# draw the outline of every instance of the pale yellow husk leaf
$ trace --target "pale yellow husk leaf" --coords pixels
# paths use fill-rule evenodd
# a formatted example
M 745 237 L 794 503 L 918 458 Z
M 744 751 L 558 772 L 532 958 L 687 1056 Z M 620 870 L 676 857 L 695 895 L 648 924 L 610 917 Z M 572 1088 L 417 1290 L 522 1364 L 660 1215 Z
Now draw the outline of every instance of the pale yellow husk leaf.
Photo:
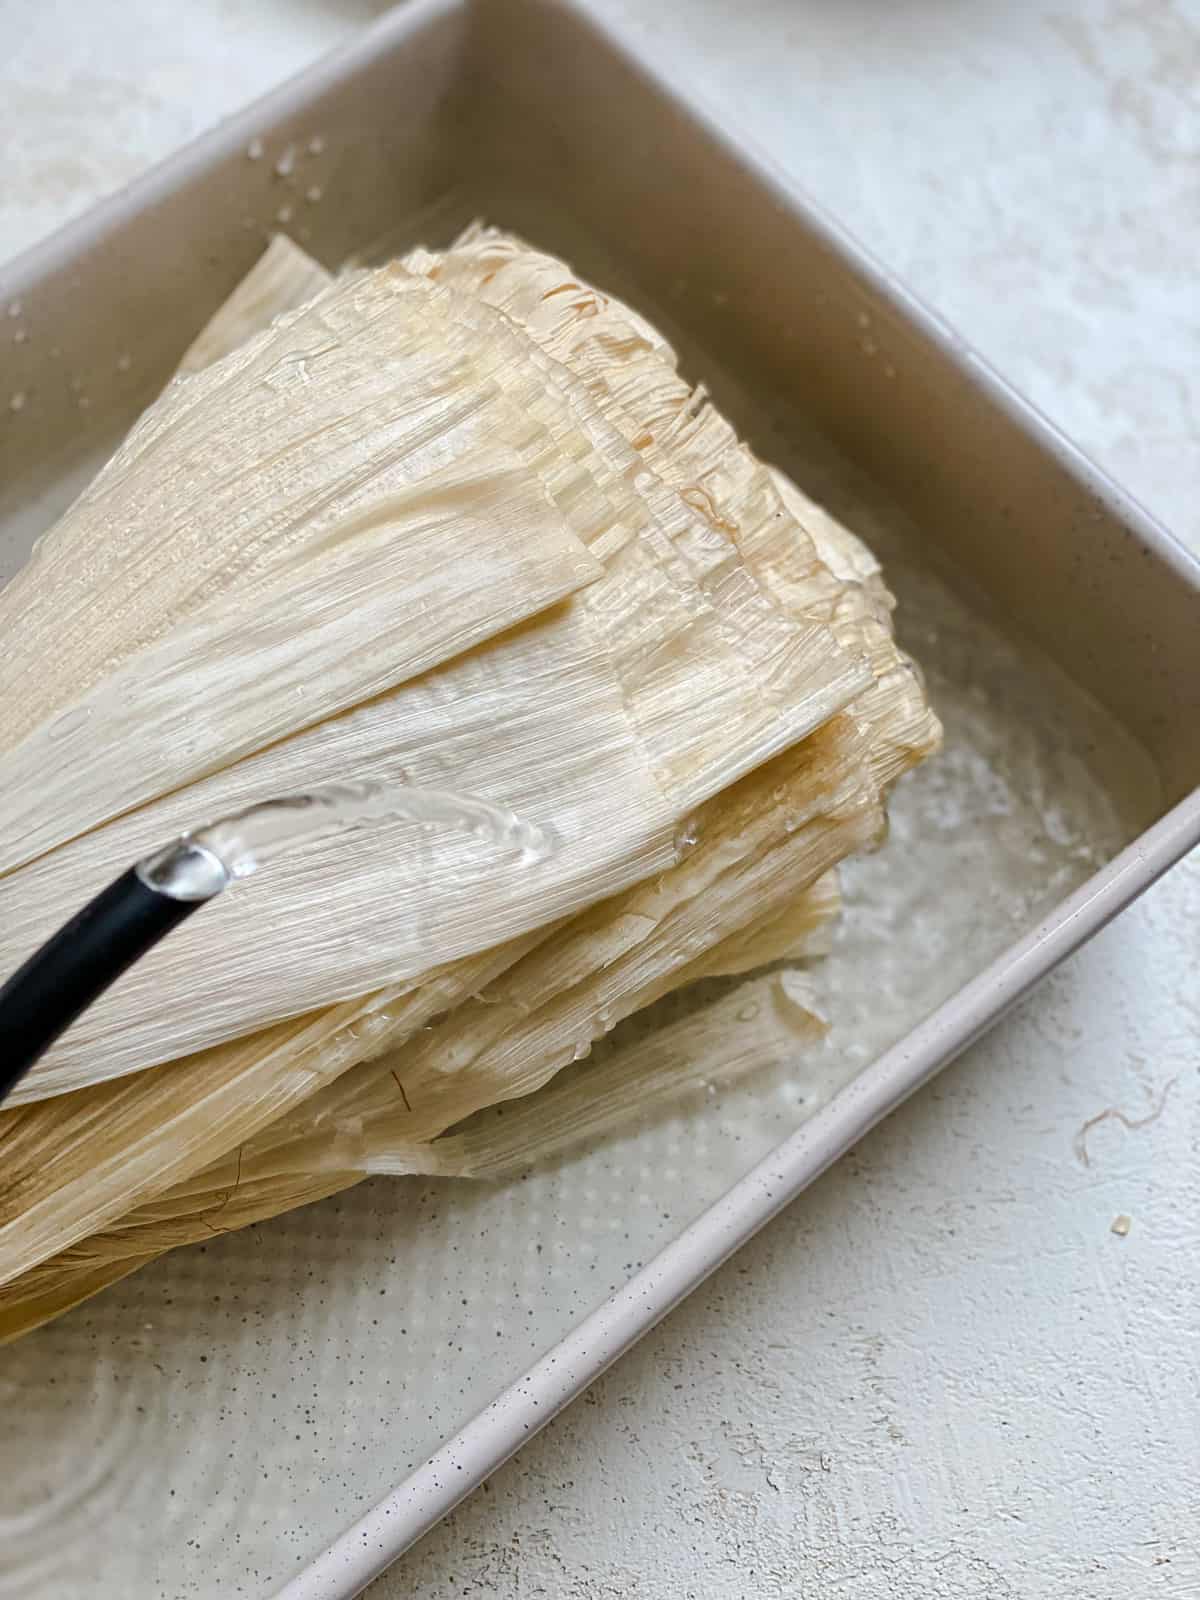
M 528 1098 L 502 1119 L 476 1119 L 442 1139 L 414 1141 L 408 1128 L 383 1116 L 340 1127 L 325 1136 L 286 1145 L 256 1160 L 246 1151 L 127 1217 L 119 1228 L 90 1238 L 0 1290 L 0 1341 L 13 1339 L 66 1310 L 175 1246 L 209 1238 L 328 1195 L 373 1173 L 503 1179 L 585 1142 L 632 1126 L 660 1108 L 674 1106 L 696 1086 L 720 1087 L 792 1059 L 819 1039 L 823 1030 L 801 978 L 786 973 L 756 980 L 690 1016 L 662 1028 Z
M 47 1253 L 50 1239 L 78 1237 L 119 1212 L 123 1182 L 131 1201 L 214 1158 L 214 1128 L 221 1129 L 230 1144 L 248 1135 L 309 1092 L 315 1078 L 338 1071 L 370 1048 L 380 1048 L 390 1032 L 403 1036 L 407 1018 L 424 1016 L 412 994 L 403 990 L 397 1003 L 388 1006 L 383 997 L 284 1026 L 265 1036 L 211 1051 L 148 1077 L 144 1086 L 99 1087 L 72 1096 L 55 1112 L 33 1123 L 23 1144 L 30 1150 L 28 1189 L 20 1182 L 20 1163 L 14 1160 L 4 1226 L 0 1231 L 0 1255 L 6 1277 Z M 124 1130 L 119 1154 L 104 1146 L 106 1130 Z M 60 1137 L 47 1153 L 43 1140 L 56 1126 Z M 591 523 L 611 543 L 602 518 Z M 140 1140 L 130 1137 L 133 1128 L 144 1130 Z M 476 988 L 480 979 L 467 975 Z
M 383 521 L 366 520 L 334 555 L 307 561 L 244 603 L 211 605 L 194 621 L 133 656 L 92 690 L 0 758 L 0 872 L 11 871 L 64 842 L 141 805 L 415 677 L 549 607 L 603 574 L 603 567 L 572 534 L 540 487 L 502 463 L 490 474 L 480 462 L 481 476 L 394 498 Z M 420 563 L 412 553 L 452 539 L 456 560 Z M 70 784 L 46 784 L 46 773 L 70 772 Z
M 723 420 L 676 375 L 671 350 L 640 318 L 570 277 L 569 269 L 504 237 L 477 233 L 448 255 L 414 254 L 406 262 L 414 275 L 432 273 L 442 286 L 484 298 L 534 340 L 541 383 L 529 415 L 565 439 L 564 410 L 586 438 L 590 481 L 613 515 L 585 545 L 604 556 L 661 538 L 662 528 L 727 631 L 750 606 L 761 647 L 752 666 L 770 678 L 782 621 L 828 626 L 848 655 L 871 663 L 849 700 L 852 713 L 738 782 L 733 768 L 718 778 L 682 835 L 697 842 L 676 864 L 582 913 L 540 946 L 536 932 L 498 954 L 491 979 L 452 964 L 442 981 L 439 1009 L 455 1006 L 431 1034 L 416 1036 L 422 982 L 298 1022 L 308 1046 L 249 1039 L 242 1080 L 227 1097 L 239 1107 L 224 1158 L 201 1133 L 200 1077 L 180 1109 L 188 1155 L 177 1160 L 164 1139 L 144 1166 L 140 1205 L 118 1227 L 47 1262 L 44 1248 L 55 1232 L 63 1244 L 116 1218 L 115 1183 L 105 1212 L 88 1211 L 82 1175 L 72 1193 L 42 1185 L 43 1245 L 9 1253 L 0 1226 L 0 1261 L 45 1262 L 4 1293 L 48 1316 L 167 1247 L 304 1202 L 358 1180 L 363 1168 L 335 1171 L 344 1138 L 371 1139 L 377 1162 L 397 1161 L 480 1107 L 536 1089 L 617 1020 L 682 983 L 810 951 L 837 899 L 829 867 L 879 835 L 883 788 L 936 744 L 938 730 L 913 673 L 892 642 L 888 597 L 869 551 L 786 481 L 758 463 Z M 108 1122 L 108 1111 L 85 1100 L 125 1085 L 104 1085 L 75 1097 L 73 1150 L 85 1151 Z M 659 774 L 685 781 L 692 762 L 668 750 L 670 715 L 642 721 Z M 270 1115 L 248 1109 L 256 1051 L 277 1062 L 254 1087 L 276 1086 Z M 777 713 L 782 700 L 778 682 L 759 699 Z M 640 464 L 631 506 L 629 451 Z M 514 363 L 499 376 L 500 388 L 513 384 Z M 6 1209 L 17 1244 L 21 1215 Z M 823 808 L 812 794 L 828 782 Z M 155 1070 L 176 1075 L 191 1062 Z
M 325 721 L 72 841 L 0 881 L 0 960 L 9 964 L 60 924 L 92 885 L 164 838 L 202 819 L 336 776 L 470 788 L 558 831 L 563 848 L 530 873 L 456 832 L 420 845 L 412 824 L 397 822 L 313 845 L 282 864 L 247 895 L 228 895 L 132 971 L 63 1038 L 20 1089 L 26 1099 L 134 1071 L 464 956 L 561 917 L 670 862 L 674 824 L 684 811 L 823 722 L 864 685 L 863 664 L 837 647 L 825 626 L 789 618 L 737 565 L 730 543 L 640 472 L 626 523 L 641 522 L 619 545 L 605 516 L 606 574 L 565 608 L 330 721 Z M 280 350 L 293 338 L 314 366 L 305 394 L 316 385 L 314 335 L 357 349 L 365 306 L 370 326 L 388 325 L 394 304 L 412 305 L 405 330 L 412 349 L 503 371 L 504 384 L 487 386 L 485 399 L 516 392 L 520 363 L 503 348 L 511 327 L 498 314 L 394 268 L 324 293 L 311 309 L 275 324 L 252 364 L 240 350 L 218 366 L 269 374 L 292 359 Z M 565 375 L 553 376 L 593 434 L 625 468 L 619 436 L 605 437 Z M 464 450 L 465 420 L 439 431 L 438 444 Z M 225 413 L 240 390 L 232 379 L 215 392 Z M 320 546 L 319 535 L 306 528 L 292 542 Z M 168 1012 L 153 1003 L 161 993 L 180 994 Z M 484 410 L 471 377 L 472 416 Z M 157 460 L 168 447 L 169 433 L 152 450 Z M 286 947 L 271 933 L 289 929 Z
M 711 977 L 738 976 L 780 962 L 807 962 L 828 955 L 832 947 L 832 926 L 842 910 L 841 893 L 836 870 L 830 870 L 796 898 L 775 918 L 759 920 L 729 935 L 698 960 L 687 981 Z

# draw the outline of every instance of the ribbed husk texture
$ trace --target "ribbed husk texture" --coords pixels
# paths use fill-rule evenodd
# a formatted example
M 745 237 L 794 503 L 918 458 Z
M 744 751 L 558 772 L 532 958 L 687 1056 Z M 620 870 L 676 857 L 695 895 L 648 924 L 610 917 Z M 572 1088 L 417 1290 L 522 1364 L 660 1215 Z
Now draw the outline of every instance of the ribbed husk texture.
M 178 377 L 0 598 L 8 648 L 0 676 L 0 963 L 12 967 L 102 882 L 148 848 L 231 808 L 332 780 L 369 778 L 468 789 L 553 829 L 560 848 L 530 866 L 469 835 L 386 822 L 317 841 L 216 902 L 132 971 L 47 1054 L 0 1119 L 7 1166 L 0 1201 L 0 1336 L 14 1337 L 165 1251 L 319 1198 L 377 1171 L 498 1178 L 680 1093 L 787 1057 L 820 1035 L 794 967 L 826 950 L 839 860 L 882 839 L 887 787 L 938 745 L 939 726 L 891 632 L 891 596 L 864 545 L 755 455 L 676 369 L 673 351 L 645 320 L 513 237 L 476 227 L 453 247 L 336 279 L 279 239 L 189 349 Z M 785 965 L 683 1020 L 667 1021 L 585 1067 L 592 1045 L 625 1019 L 696 980 Z M 510 1099 L 521 1111 L 497 1122 L 486 1109 Z

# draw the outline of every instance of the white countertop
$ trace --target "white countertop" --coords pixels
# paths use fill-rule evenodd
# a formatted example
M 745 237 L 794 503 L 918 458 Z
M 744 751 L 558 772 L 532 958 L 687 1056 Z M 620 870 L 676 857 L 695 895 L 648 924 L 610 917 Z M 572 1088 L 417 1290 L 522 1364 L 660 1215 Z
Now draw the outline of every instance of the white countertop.
M 1191 858 L 1054 976 L 1019 1011 L 868 1139 L 371 1591 L 374 1600 L 469 1595 L 765 1600 L 787 1597 L 1122 1600 L 1200 1594 L 1200 1250 L 1200 859 Z M 1200 345 L 1196 268 L 1200 245 L 1200 8 L 1190 0 L 1058 0 L 888 6 L 796 0 L 666 0 L 623 8 L 672 40 L 681 62 L 723 108 L 1177 535 L 1199 551 Z M 0 258 L 14 253 L 385 9 L 348 0 L 193 0 L 169 10 L 158 0 L 0 0 L 0 91 L 5 111 Z

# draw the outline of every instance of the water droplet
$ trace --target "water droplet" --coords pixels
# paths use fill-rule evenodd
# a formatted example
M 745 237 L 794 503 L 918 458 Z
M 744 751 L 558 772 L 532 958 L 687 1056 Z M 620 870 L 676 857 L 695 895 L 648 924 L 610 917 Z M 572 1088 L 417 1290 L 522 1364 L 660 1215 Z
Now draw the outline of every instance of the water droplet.
M 57 717 L 51 722 L 47 730 L 49 739 L 56 741 L 68 737 L 84 728 L 91 718 L 91 707 L 79 706 L 68 710 Z
M 7 308 L 9 317 L 15 319 L 19 318 L 22 313 L 22 302 L 18 300 L 14 300 Z
M 740 1008 L 737 1012 L 737 1020 L 748 1023 L 756 1020 L 759 1015 L 760 1009 L 758 1003 L 750 1003 Z
M 698 844 L 699 832 L 695 818 L 687 818 L 677 830 L 674 842 L 676 851 L 678 855 L 686 854 Z
M 275 173 L 282 178 L 288 178 L 294 170 L 296 153 L 294 144 L 289 144 L 275 164 Z
M 325 141 L 322 135 L 317 134 L 310 139 L 307 147 L 310 154 L 315 156 L 321 154 L 325 148 Z
M 857 321 L 859 326 L 863 328 L 868 328 L 871 324 L 871 319 L 869 313 L 865 311 L 860 311 L 857 315 Z
M 76 375 L 69 380 L 69 386 L 72 392 L 77 394 L 81 392 L 83 388 L 83 380 Z
M 306 198 L 309 203 L 316 204 L 322 199 L 323 193 L 321 186 L 317 185 L 312 185 L 306 191 Z
M 864 338 L 861 342 L 861 348 L 864 354 L 870 357 L 876 354 L 878 347 L 874 340 L 869 338 Z
M 294 214 L 292 205 L 284 205 L 279 208 L 276 214 L 276 220 L 282 224 L 285 224 L 291 221 Z
M 123 353 L 117 357 L 116 365 L 117 371 L 124 372 L 129 371 L 132 365 L 132 357 L 127 353 Z
M 889 363 L 884 365 L 883 370 L 885 378 L 889 380 L 894 379 L 896 375 L 896 368 Z
M 442 1040 L 441 1049 L 442 1053 L 437 1063 L 438 1070 L 445 1072 L 459 1071 L 470 1066 L 474 1052 L 468 1041 L 460 1040 Z
M 23 410 L 26 404 L 27 397 L 24 391 L 16 391 L 10 398 L 10 409 L 14 412 L 19 412 Z
M 277 389 L 302 384 L 306 384 L 311 380 L 307 353 L 295 352 L 284 356 L 265 374 L 265 382 L 271 387 Z
M 13 340 L 14 344 L 22 344 L 28 341 L 29 336 L 27 330 L 18 327 L 13 336 Z
M 247 147 L 246 154 L 251 161 L 256 161 L 261 159 L 264 153 L 264 148 L 263 141 L 258 138 L 252 139 Z
M 574 1048 L 572 1058 L 575 1062 L 585 1058 L 590 1054 L 591 1048 L 591 1042 L 587 1040 L 582 1040 L 577 1042 Z
M 85 395 L 80 395 L 77 402 L 78 409 L 82 410 L 86 410 L 90 408 L 91 402 L 89 398 Z

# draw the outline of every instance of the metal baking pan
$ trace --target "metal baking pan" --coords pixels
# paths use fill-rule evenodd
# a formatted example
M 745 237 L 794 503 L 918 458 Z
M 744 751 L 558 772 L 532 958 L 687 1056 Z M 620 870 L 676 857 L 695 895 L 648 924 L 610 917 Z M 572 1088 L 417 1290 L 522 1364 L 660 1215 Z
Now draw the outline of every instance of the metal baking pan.
M 632 44 L 581 0 L 429 0 L 411 5 L 11 265 L 0 277 L 0 308 L 27 337 L 6 344 L 0 410 L 0 579 L 167 377 L 183 348 L 280 225 L 329 264 L 448 235 L 477 213 L 515 228 L 633 300 L 675 337 L 687 372 L 708 382 L 749 438 L 879 544 L 900 595 L 901 630 L 925 664 L 951 733 L 946 758 L 898 795 L 893 843 L 851 882 L 846 944 L 828 965 L 853 979 L 832 999 L 834 1054 L 708 1103 L 698 1103 L 501 1187 L 378 1180 L 306 1210 L 163 1260 L 0 1355 L 7 1402 L 0 1594 L 350 1596 L 431 1525 L 805 1186 L 1200 838 L 1200 571 L 1178 546 L 732 131 L 714 124 L 648 41 Z M 889 897 L 907 938 L 885 937 L 864 909 Z

